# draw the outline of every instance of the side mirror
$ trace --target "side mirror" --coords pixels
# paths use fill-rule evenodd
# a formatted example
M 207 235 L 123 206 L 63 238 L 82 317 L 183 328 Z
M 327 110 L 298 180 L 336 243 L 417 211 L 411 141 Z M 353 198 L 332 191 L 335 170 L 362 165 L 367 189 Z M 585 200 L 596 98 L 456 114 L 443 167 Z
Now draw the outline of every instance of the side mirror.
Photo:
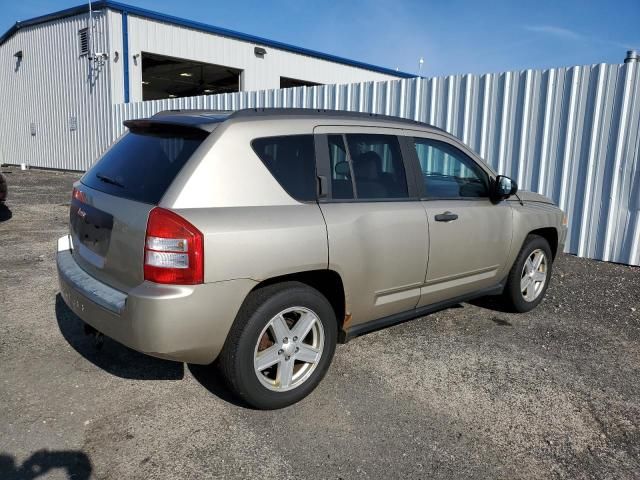
M 518 192 L 518 188 L 517 183 L 510 178 L 502 175 L 498 175 L 495 180 L 494 184 L 493 193 L 493 198 L 497 201 L 508 198 Z

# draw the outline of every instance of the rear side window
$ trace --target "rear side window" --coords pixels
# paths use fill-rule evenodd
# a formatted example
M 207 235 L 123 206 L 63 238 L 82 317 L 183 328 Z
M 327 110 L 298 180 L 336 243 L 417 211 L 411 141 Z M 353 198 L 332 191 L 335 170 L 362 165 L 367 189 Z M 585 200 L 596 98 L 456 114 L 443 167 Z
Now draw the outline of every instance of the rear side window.
M 329 135 L 328 138 L 330 165 L 332 189 L 332 199 L 354 199 L 351 167 L 347 156 L 346 149 L 342 135 Z
M 199 130 L 172 126 L 170 129 L 163 127 L 146 130 L 132 130 L 118 141 L 82 178 L 81 182 L 92 188 L 112 195 L 150 204 L 157 204 L 186 162 L 207 136 L 207 132 Z
M 252 145 L 255 152 L 274 177 L 290 196 L 299 201 L 316 201 L 316 188 L 315 151 L 313 135 L 294 135 L 292 136 L 285 136 L 262 138 L 253 140 Z
M 352 165 L 351 165 L 355 181 L 356 194 L 358 199 L 408 198 L 407 181 L 397 137 L 390 135 L 366 134 L 347 134 L 346 136 Z

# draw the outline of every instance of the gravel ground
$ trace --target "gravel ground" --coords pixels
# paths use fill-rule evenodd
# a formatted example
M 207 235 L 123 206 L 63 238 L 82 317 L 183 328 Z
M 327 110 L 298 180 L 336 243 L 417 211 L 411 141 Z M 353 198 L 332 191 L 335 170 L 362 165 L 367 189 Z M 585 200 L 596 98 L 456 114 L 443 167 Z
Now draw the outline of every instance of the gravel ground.
M 492 301 L 467 304 L 356 339 L 339 347 L 327 377 L 310 397 L 290 408 L 269 412 L 254 411 L 235 404 L 214 370 L 145 357 L 109 340 L 99 352 L 58 295 L 53 249 L 56 238 L 65 233 L 71 184 L 79 174 L 3 168 L 10 187 L 8 207 L 0 210 L 0 478 L 174 478 L 327 478 L 331 479 L 376 478 L 640 478 L 640 269 L 560 255 L 546 299 L 534 312 L 519 315 L 503 313 Z

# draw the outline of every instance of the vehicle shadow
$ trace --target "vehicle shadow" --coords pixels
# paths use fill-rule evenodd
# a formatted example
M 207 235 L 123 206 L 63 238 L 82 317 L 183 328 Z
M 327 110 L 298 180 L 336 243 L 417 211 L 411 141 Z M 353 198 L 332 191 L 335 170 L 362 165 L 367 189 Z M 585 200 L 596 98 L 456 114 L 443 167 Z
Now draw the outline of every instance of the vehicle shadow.
M 8 454 L 4 453 L 0 453 L 0 478 L 4 480 L 28 480 L 47 475 L 52 470 L 64 470 L 68 479 L 85 480 L 90 478 L 93 469 L 90 459 L 84 452 L 78 451 L 59 451 L 39 450 L 33 454 L 21 465 L 17 465 L 15 458 Z
M 514 313 L 514 311 L 507 306 L 501 296 L 498 295 L 494 296 L 489 296 L 481 297 L 467 302 L 478 307 L 498 312 L 505 313 Z
M 217 367 L 216 363 L 209 365 L 204 365 L 188 364 L 188 369 L 196 380 L 211 393 L 222 400 L 235 406 L 249 409 L 253 408 L 234 396 L 227 386 L 225 380 Z
M 0 222 L 3 222 L 8 220 L 12 218 L 12 212 L 4 203 L 0 203 Z
M 56 319 L 61 333 L 69 344 L 88 361 L 111 374 L 121 378 L 139 380 L 179 380 L 184 378 L 184 364 L 156 358 L 134 351 L 106 337 L 104 345 L 101 349 L 96 348 L 94 337 L 84 334 L 84 322 L 72 312 L 58 293 L 56 297 L 55 308 Z

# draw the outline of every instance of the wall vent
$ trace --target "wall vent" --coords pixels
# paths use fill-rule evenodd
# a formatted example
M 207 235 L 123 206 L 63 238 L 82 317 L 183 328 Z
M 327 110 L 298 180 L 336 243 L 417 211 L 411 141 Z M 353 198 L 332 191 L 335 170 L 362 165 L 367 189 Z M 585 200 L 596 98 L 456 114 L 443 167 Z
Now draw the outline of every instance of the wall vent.
M 89 37 L 88 30 L 87 28 L 83 28 L 78 31 L 80 54 L 81 55 L 88 55 L 89 53 Z

